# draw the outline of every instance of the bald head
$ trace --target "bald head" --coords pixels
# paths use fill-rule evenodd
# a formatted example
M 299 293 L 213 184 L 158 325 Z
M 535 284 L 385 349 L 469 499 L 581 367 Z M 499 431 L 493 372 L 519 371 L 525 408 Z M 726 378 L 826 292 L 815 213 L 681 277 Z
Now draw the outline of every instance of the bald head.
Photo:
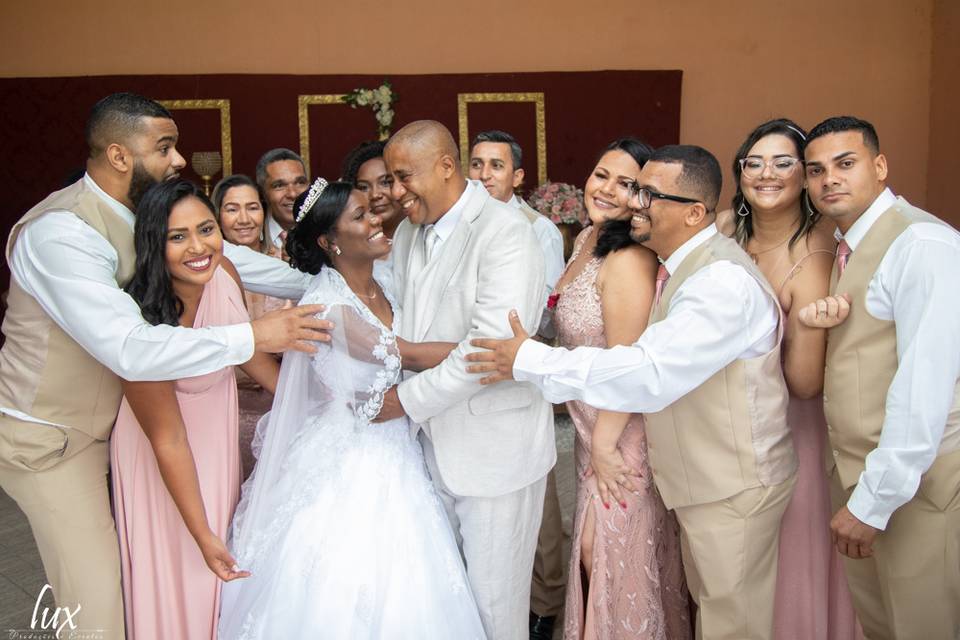
M 431 120 L 419 120 L 406 125 L 394 134 L 387 143 L 385 153 L 392 147 L 403 147 L 408 151 L 418 155 L 438 157 L 444 155 L 449 155 L 454 161 L 460 172 L 460 157 L 458 148 L 449 130 L 441 123 Z
M 461 168 L 457 147 L 448 129 L 436 121 L 423 120 L 408 124 L 391 137 L 384 149 L 384 158 L 388 171 L 395 178 L 390 194 L 413 224 L 433 224 L 453 206 L 467 187 Z

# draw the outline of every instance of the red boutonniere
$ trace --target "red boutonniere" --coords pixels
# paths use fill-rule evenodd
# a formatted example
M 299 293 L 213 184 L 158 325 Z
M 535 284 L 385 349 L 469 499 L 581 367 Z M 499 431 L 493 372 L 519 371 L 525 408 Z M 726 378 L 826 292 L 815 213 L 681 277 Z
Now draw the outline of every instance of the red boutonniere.
M 548 297 L 546 305 L 548 309 L 553 310 L 556 306 L 558 302 L 559 296 L 560 298 L 560 293 L 553 293 Z

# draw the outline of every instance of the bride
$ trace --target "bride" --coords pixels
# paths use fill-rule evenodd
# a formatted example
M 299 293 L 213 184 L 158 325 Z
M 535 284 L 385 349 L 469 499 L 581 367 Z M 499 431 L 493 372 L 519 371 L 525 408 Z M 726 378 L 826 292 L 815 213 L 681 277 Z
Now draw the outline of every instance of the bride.
M 408 344 L 391 332 L 400 312 L 385 280 L 373 277 L 374 261 L 389 254 L 390 242 L 382 233 L 380 218 L 369 211 L 363 194 L 340 182 L 328 184 L 321 178 L 297 201 L 298 220 L 285 245 L 293 267 L 317 275 L 300 303 L 321 302 L 335 325 L 330 342 L 313 355 L 296 353 L 285 355 L 273 408 L 257 428 L 262 441 L 256 468 L 244 486 L 228 542 L 238 564 L 252 576 L 224 584 L 219 632 L 226 639 L 311 638 L 356 639 L 401 638 L 484 638 L 482 627 L 451 528 L 425 469 L 422 452 L 406 418 L 371 425 L 387 389 L 398 382 L 402 369 L 419 370 L 437 365 L 455 345 L 447 343 Z

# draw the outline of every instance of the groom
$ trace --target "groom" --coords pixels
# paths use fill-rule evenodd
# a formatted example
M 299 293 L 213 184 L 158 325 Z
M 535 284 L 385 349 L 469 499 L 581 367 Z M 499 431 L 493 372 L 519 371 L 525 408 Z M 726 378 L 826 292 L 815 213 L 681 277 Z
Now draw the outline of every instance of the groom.
M 465 558 L 468 575 L 487 636 L 499 640 L 526 638 L 531 573 L 543 506 L 546 475 L 556 460 L 551 408 L 534 386 L 522 382 L 484 388 L 464 369 L 470 339 L 483 335 L 509 335 L 505 312 L 514 307 L 529 330 L 538 327 L 544 286 L 544 261 L 530 224 L 505 204 L 493 199 L 479 183 L 465 181 L 456 145 L 448 129 L 434 121 L 416 121 L 399 130 L 386 145 L 385 160 L 394 181 L 392 195 L 407 216 L 394 235 L 393 256 L 395 285 L 402 312 L 398 334 L 411 341 L 448 341 L 460 343 L 438 367 L 407 378 L 387 393 L 379 420 L 406 415 L 421 427 L 425 459 Z

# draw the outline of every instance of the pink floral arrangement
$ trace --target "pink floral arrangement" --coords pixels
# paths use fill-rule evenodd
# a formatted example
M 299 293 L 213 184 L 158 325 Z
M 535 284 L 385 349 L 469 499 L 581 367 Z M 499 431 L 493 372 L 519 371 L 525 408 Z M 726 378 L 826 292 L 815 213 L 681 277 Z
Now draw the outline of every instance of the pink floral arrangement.
M 566 183 L 554 182 L 546 182 L 540 186 L 527 197 L 528 204 L 533 208 L 556 224 L 578 223 L 583 226 L 588 221 L 583 201 L 583 191 L 575 186 Z

